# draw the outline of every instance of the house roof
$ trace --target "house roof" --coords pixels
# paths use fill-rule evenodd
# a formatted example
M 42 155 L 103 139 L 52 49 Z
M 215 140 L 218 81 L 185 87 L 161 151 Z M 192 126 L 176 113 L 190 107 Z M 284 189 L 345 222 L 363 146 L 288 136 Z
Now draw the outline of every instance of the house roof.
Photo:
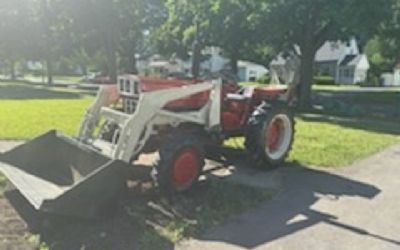
M 337 42 L 327 41 L 317 52 L 315 58 L 315 62 L 333 62 L 333 61 L 337 62 L 341 60 L 346 55 L 359 55 L 359 51 L 356 39 L 352 39 L 348 42 L 335 41 Z M 281 55 L 277 56 L 271 63 L 272 66 L 284 65 L 286 62 L 285 58 Z
M 326 42 L 318 51 L 316 55 L 315 60 L 319 62 L 324 61 L 338 61 L 346 51 L 346 46 L 344 43 L 340 42 Z
M 257 66 L 264 67 L 264 66 L 253 62 L 240 60 L 238 62 L 238 66 L 241 67 L 246 67 Z
M 340 62 L 340 66 L 354 66 L 358 65 L 358 64 L 362 59 L 362 55 L 348 55 Z
M 281 66 L 286 64 L 286 59 L 283 58 L 283 56 L 279 55 L 270 63 L 270 66 Z

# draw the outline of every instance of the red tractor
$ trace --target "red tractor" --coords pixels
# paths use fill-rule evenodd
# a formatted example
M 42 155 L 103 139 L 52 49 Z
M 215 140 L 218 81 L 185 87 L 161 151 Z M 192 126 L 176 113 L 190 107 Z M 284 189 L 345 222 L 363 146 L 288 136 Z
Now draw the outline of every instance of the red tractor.
M 126 171 L 142 153 L 158 152 L 159 159 L 154 169 L 156 181 L 161 189 L 170 193 L 185 192 L 196 184 L 205 164 L 206 151 L 213 146 L 220 146 L 228 138 L 241 136 L 245 137 L 245 146 L 248 153 L 257 164 L 266 168 L 279 166 L 285 159 L 291 149 L 294 133 L 294 118 L 284 98 L 285 89 L 241 87 L 232 80 L 187 80 L 171 79 L 165 80 L 144 78 L 132 75 L 119 76 L 117 84 L 102 87 L 94 103 L 87 111 L 80 128 L 79 135 L 75 138 L 66 137 L 55 131 L 51 131 L 7 153 L 0 155 L 0 169 L 36 209 L 69 215 L 90 216 L 94 214 L 96 209 L 117 196 L 126 183 Z
M 276 167 L 283 163 L 291 148 L 294 135 L 294 121 L 292 112 L 285 100 L 286 88 L 268 87 L 263 88 L 251 87 L 241 87 L 234 80 L 226 79 L 221 79 L 221 84 L 219 104 L 215 113 L 219 116 L 215 126 L 209 128 L 190 122 L 183 122 L 176 126 L 168 125 L 157 129 L 157 133 L 147 141 L 143 151 L 151 152 L 158 151 L 160 159 L 155 167 L 156 173 L 156 179 L 161 188 L 169 191 L 180 192 L 190 189 L 196 182 L 202 171 L 205 156 L 209 151 L 216 152 L 216 148 L 222 146 L 224 140 L 234 137 L 245 137 L 245 147 L 248 154 L 256 165 L 267 169 Z M 119 97 L 122 101 L 122 111 L 130 115 L 136 111 L 137 98 L 142 94 L 162 90 L 190 87 L 201 83 L 205 80 L 155 79 L 127 75 L 119 78 Z M 162 108 L 183 115 L 200 110 L 205 107 L 210 100 L 211 90 L 194 94 L 168 103 Z M 115 123 L 108 123 L 109 128 L 104 129 L 105 133 L 101 137 L 110 141 L 117 131 L 121 131 L 121 127 Z M 124 83 L 131 82 L 137 83 L 132 92 Z

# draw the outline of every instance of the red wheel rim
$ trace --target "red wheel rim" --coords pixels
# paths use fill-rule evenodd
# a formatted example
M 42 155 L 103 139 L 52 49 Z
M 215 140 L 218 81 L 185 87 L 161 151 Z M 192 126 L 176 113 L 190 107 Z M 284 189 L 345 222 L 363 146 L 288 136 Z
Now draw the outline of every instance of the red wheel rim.
M 282 120 L 278 118 L 276 118 L 269 124 L 266 130 L 266 146 L 268 151 L 272 153 L 276 152 L 280 147 L 282 141 L 282 137 L 284 133 L 284 125 Z
M 197 177 L 201 168 L 199 158 L 200 158 L 199 154 L 197 150 L 193 148 L 188 148 L 183 150 L 182 150 L 176 158 L 174 162 L 173 168 L 172 179 L 174 186 L 179 190 L 181 190 L 190 187 Z

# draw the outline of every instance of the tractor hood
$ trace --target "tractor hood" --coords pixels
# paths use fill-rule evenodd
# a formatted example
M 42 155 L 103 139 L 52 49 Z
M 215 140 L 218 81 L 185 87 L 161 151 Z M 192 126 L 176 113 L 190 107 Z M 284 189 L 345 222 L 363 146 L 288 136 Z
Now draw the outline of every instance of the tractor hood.
M 186 85 L 190 85 L 200 83 L 205 81 L 197 80 L 191 80 L 169 79 L 162 79 L 142 77 L 133 75 L 126 75 L 118 77 L 118 87 L 120 94 L 123 98 L 133 98 L 138 97 L 141 93 L 154 91 L 174 88 L 178 88 Z M 208 91 L 202 93 L 196 94 L 189 97 L 172 102 L 167 105 L 167 109 L 182 110 L 189 110 L 198 109 L 204 106 L 207 102 L 209 98 L 210 92 Z

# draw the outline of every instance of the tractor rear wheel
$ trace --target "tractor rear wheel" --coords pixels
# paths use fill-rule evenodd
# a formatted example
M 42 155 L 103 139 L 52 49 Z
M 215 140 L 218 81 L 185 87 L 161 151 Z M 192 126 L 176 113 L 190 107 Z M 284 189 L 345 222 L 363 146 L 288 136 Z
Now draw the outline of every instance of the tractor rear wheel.
M 246 135 L 245 147 L 250 156 L 255 162 L 257 166 L 271 169 L 277 167 L 284 162 L 291 149 L 295 132 L 295 124 L 293 115 L 287 106 L 283 104 L 272 105 L 264 103 L 258 107 L 249 120 Z
M 203 146 L 200 139 L 191 133 L 174 133 L 166 139 L 159 151 L 159 160 L 155 168 L 156 171 L 155 176 L 156 181 L 160 189 L 168 193 L 183 193 L 193 188 L 197 183 L 205 164 Z

